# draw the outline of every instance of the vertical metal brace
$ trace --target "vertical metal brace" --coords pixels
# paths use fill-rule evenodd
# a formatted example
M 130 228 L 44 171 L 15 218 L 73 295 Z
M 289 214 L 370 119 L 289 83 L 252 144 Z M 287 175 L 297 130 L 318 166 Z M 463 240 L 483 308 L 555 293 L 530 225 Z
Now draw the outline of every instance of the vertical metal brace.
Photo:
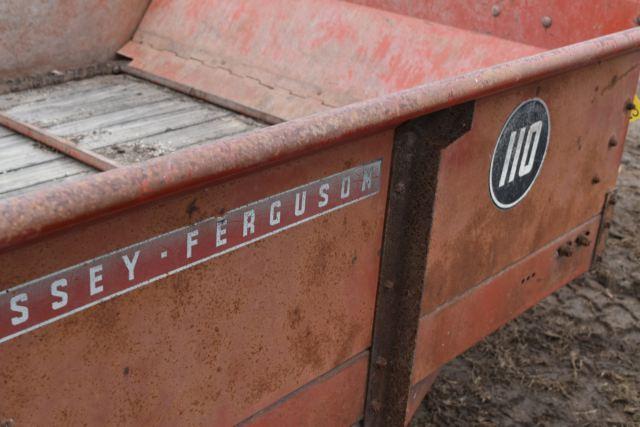
M 614 213 L 614 209 L 617 196 L 615 188 L 614 190 L 608 191 L 605 195 L 605 199 L 602 211 L 600 223 L 595 241 L 594 252 L 591 265 L 591 269 L 595 268 L 596 264 L 600 261 L 606 245 L 606 243 Z
M 414 119 L 398 127 L 395 134 L 391 168 L 390 188 L 386 212 L 384 235 L 376 308 L 364 424 L 366 426 L 403 426 L 405 422 L 405 413 L 411 386 L 411 376 L 430 237 L 440 162 L 442 150 L 470 130 L 474 108 L 474 101 Z

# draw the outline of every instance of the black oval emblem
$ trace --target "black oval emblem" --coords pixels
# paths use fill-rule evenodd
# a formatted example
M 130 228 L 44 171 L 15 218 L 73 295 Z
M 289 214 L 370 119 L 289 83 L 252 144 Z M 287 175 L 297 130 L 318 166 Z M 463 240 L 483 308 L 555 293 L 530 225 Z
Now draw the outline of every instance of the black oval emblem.
M 492 158 L 489 182 L 491 197 L 496 206 L 502 209 L 508 209 L 514 206 L 522 200 L 530 190 L 540 171 L 547 151 L 550 133 L 550 123 L 548 109 L 545 103 L 540 99 L 536 98 L 525 101 L 513 111 L 503 128 L 496 145 Z

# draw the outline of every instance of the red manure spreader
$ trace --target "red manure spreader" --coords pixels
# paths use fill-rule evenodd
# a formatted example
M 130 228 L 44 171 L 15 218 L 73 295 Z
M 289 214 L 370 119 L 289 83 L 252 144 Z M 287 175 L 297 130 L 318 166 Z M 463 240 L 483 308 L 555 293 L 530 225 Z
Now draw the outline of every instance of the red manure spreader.
M 593 265 L 602 252 L 615 200 L 616 179 L 640 68 L 640 1 L 636 0 L 150 0 L 5 0 L 0 6 L 0 425 L 86 425 L 401 426 L 407 424 L 443 365 Z

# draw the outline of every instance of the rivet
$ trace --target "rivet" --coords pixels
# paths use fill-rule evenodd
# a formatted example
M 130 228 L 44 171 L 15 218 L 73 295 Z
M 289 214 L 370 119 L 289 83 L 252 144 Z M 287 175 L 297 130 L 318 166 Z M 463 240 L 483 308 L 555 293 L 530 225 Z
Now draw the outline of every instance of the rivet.
M 573 248 L 568 244 L 564 244 L 558 248 L 557 253 L 559 256 L 564 257 L 571 257 L 573 254 Z
M 611 136 L 608 143 L 609 147 L 616 147 L 618 145 L 618 141 L 616 137 L 615 136 Z
M 592 184 L 595 184 L 593 185 L 600 183 L 601 181 L 600 177 L 596 175 L 592 179 Z
M 587 236 L 583 235 L 579 235 L 576 239 L 576 244 L 578 244 L 580 246 L 589 246 L 591 243 L 590 239 Z
M 501 11 L 501 10 L 500 6 L 496 4 L 492 6 L 492 15 L 493 17 L 497 17 L 500 15 Z
M 387 365 L 387 360 L 384 358 L 379 356 L 378 358 L 377 356 L 375 363 L 377 367 L 386 367 Z
M 552 21 L 551 17 L 547 16 L 543 16 L 541 20 L 541 22 L 544 28 L 548 28 L 551 27 L 552 23 Z

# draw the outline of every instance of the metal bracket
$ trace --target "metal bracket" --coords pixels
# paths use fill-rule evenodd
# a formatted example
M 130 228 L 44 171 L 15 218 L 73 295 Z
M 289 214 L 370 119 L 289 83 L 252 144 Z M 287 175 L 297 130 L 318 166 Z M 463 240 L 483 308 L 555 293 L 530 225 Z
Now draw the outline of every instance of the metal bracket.
M 591 267 L 592 268 L 601 260 L 601 256 L 604 251 L 606 246 L 606 242 L 613 217 L 617 196 L 616 189 L 609 191 L 605 194 L 605 199 L 601 216 L 601 220 L 595 242 L 595 245 Z
M 387 203 L 383 246 L 379 279 L 364 426 L 403 426 L 411 385 L 411 376 L 420 309 L 439 170 L 441 150 L 470 130 L 475 103 L 469 102 L 406 122 L 397 128 L 394 141 L 389 197 Z

